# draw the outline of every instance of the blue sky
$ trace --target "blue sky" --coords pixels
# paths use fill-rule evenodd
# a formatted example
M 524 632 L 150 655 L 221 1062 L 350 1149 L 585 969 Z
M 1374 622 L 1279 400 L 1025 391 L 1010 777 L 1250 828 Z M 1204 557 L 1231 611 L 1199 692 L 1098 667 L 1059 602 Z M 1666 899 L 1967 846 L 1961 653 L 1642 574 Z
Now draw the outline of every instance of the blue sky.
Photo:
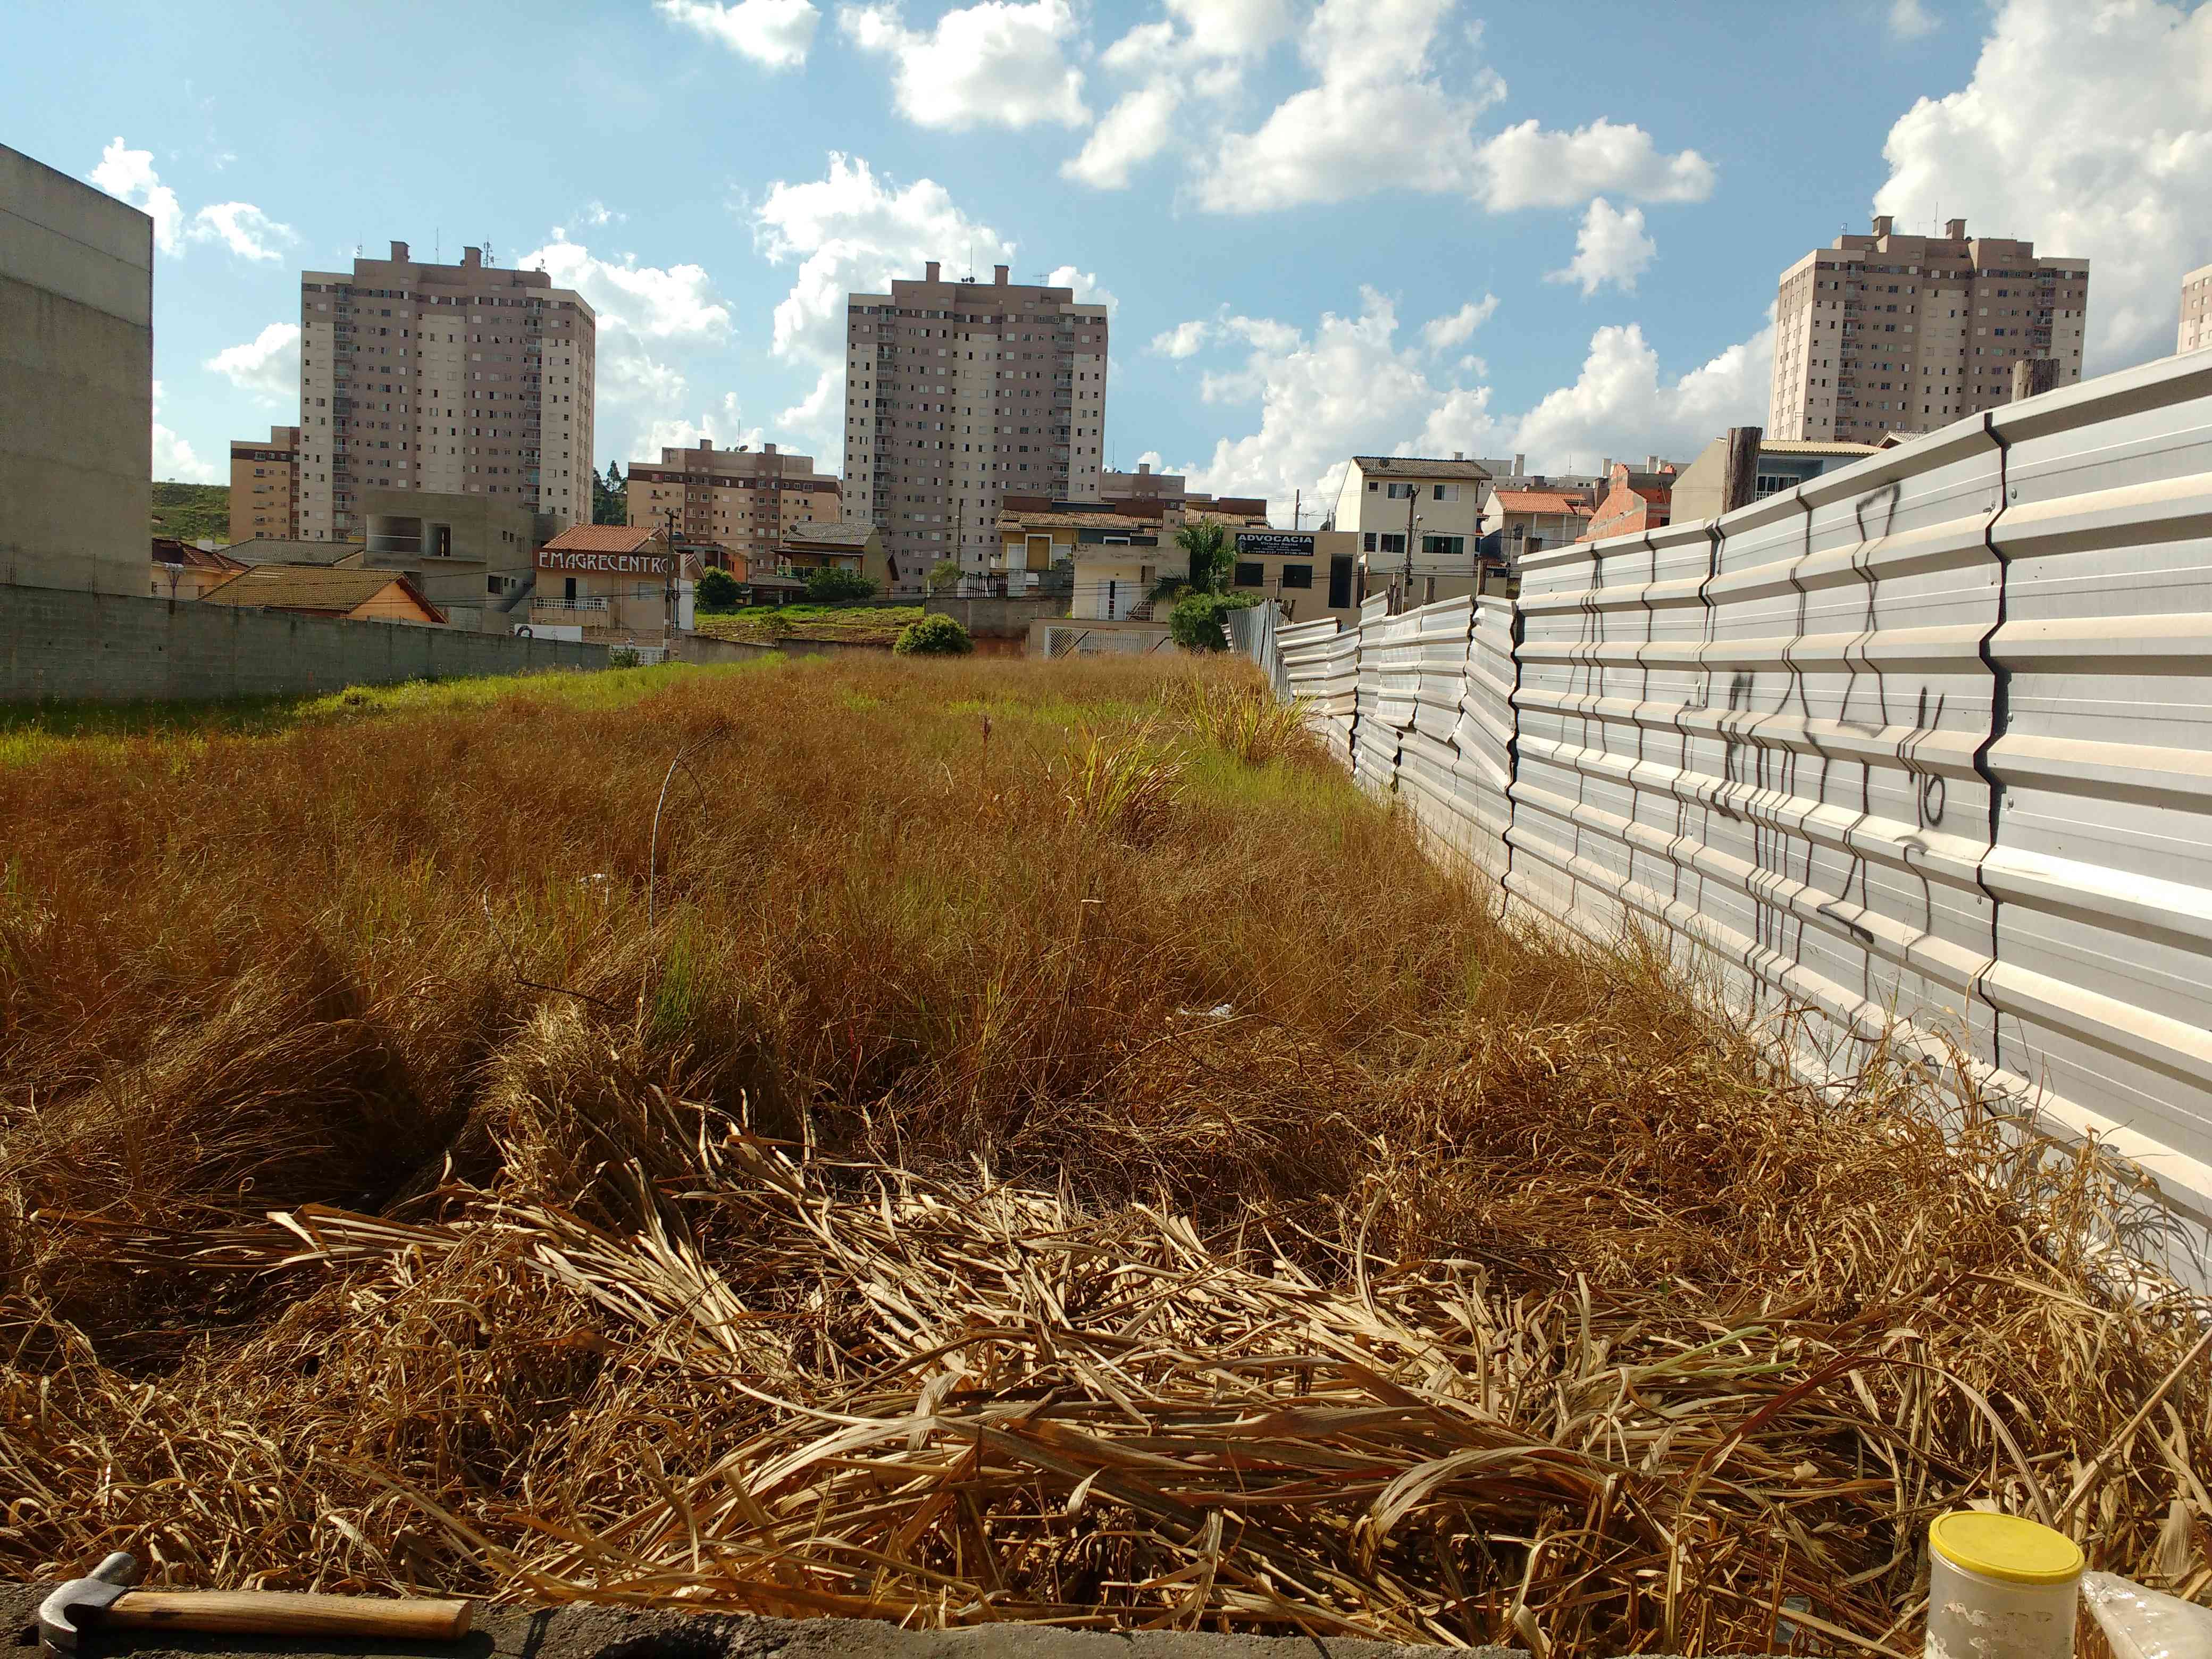
M 1472 0 L 634 0 L 599 5 L 408 0 L 313 9 L 263 0 L 126 5 L 15 0 L 0 27 L 0 139 L 156 212 L 156 476 L 215 477 L 227 440 L 292 417 L 297 273 L 403 239 L 421 252 L 489 241 L 501 263 L 543 263 L 601 312 L 599 459 L 629 461 L 665 441 L 773 440 L 840 462 L 842 295 L 932 258 L 1067 281 L 1113 305 L 1110 457 L 1188 468 L 1216 489 L 1309 498 L 1352 451 L 1528 453 L 1537 466 L 1694 450 L 1730 420 L 1764 418 L 1774 278 L 1794 258 L 1884 207 L 1911 229 L 1944 215 L 2092 261 L 2090 373 L 2170 352 L 2180 273 L 2212 259 L 2212 8 L 2148 0 L 1831 0 L 1831 4 L 1512 5 Z

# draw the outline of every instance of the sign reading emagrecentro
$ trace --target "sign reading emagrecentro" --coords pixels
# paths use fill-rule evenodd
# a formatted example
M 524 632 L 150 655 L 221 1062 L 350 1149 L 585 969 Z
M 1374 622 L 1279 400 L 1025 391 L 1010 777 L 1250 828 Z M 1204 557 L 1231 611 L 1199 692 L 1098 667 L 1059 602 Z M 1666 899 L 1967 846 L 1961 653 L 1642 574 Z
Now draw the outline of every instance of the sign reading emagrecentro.
M 538 549 L 534 558 L 538 569 L 561 574 L 594 574 L 665 577 L 672 573 L 672 562 L 666 556 L 630 553 L 615 553 L 544 548 Z
M 1235 538 L 1237 553 L 1262 556 L 1303 557 L 1312 556 L 1314 544 L 1312 536 L 1276 532 L 1239 532 Z

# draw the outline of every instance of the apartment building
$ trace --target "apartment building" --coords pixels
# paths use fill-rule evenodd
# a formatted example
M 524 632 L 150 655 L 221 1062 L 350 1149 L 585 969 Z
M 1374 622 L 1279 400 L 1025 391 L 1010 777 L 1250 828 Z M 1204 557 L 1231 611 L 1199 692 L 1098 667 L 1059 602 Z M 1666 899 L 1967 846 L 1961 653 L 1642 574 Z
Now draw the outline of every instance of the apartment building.
M 2189 272 L 2182 280 L 2180 313 L 2177 354 L 2212 348 L 2212 264 Z
M 842 487 L 836 477 L 821 472 L 810 455 L 779 450 L 775 443 L 721 450 L 704 438 L 693 448 L 661 448 L 659 462 L 635 461 L 628 466 L 627 514 L 629 525 L 665 532 L 670 511 L 676 511 L 678 538 L 687 544 L 715 544 L 752 562 L 769 560 L 795 525 L 841 519 Z
M 849 295 L 844 514 L 881 529 L 900 590 L 917 591 L 937 561 L 955 556 L 964 573 L 980 575 L 998 556 L 1000 506 L 1006 495 L 1095 501 L 1099 492 L 1109 338 L 1105 307 L 1076 303 L 1070 288 L 1015 284 L 1000 264 L 990 284 L 942 279 L 940 262 L 927 261 L 923 280 L 894 279 L 889 293 Z
M 580 525 L 591 521 L 596 315 L 579 294 L 554 288 L 546 272 L 494 267 L 472 246 L 456 265 L 413 260 L 406 242 L 392 241 L 388 259 L 356 259 L 350 272 L 302 272 L 298 511 L 300 538 L 312 541 L 357 539 L 363 532 L 362 493 L 372 488 L 414 489 L 447 494 L 481 495 Z
M 2089 260 L 2069 257 L 2037 258 L 2032 241 L 1968 236 L 1965 219 L 1948 220 L 1942 238 L 1897 234 L 1891 216 L 1875 216 L 1871 234 L 1840 234 L 1829 248 L 1810 252 L 1781 275 L 1778 295 L 1769 434 L 1778 440 L 1875 441 L 1887 433 L 1920 434 L 2010 400 L 2014 362 L 2032 357 L 2057 360 L 2058 385 L 2081 379 Z
M 268 440 L 230 441 L 229 537 L 232 543 L 261 539 L 299 539 L 298 499 L 297 495 L 299 427 L 271 427 Z

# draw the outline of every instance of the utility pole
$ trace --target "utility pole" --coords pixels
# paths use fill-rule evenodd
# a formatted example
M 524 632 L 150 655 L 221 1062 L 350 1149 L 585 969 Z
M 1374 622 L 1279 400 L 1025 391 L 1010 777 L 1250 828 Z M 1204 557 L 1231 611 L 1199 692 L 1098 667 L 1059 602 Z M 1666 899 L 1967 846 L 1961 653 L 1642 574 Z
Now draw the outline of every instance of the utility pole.
M 1420 521 L 1414 510 L 1418 499 L 1419 484 L 1409 484 L 1403 582 L 1403 601 L 1401 610 L 1413 609 L 1413 549 L 1416 529 Z
M 665 613 L 664 617 L 664 647 L 672 646 L 676 627 L 676 585 L 679 556 L 677 551 L 677 509 L 672 506 L 665 510 L 668 526 L 668 564 L 664 583 Z

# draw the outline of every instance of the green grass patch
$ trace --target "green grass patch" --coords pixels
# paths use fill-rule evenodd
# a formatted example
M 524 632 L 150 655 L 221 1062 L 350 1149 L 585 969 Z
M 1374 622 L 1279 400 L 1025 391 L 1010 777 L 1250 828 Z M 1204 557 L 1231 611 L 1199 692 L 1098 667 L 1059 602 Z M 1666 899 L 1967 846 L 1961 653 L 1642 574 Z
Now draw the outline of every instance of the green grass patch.
M 774 665 L 775 659 L 757 662 L 708 665 L 678 664 L 633 669 L 414 681 L 384 686 L 357 686 L 316 696 L 243 698 L 221 701 L 116 703 L 79 702 L 0 705 L 0 767 L 22 764 L 64 750 L 91 751 L 151 738 L 184 745 L 222 737 L 273 737 L 301 726 L 482 708 L 518 696 L 580 710 L 623 708 L 659 690 Z
M 226 484 L 198 484 L 156 480 L 152 485 L 150 526 L 151 534 L 171 536 L 188 543 L 211 538 L 219 546 L 229 544 L 229 487 Z

